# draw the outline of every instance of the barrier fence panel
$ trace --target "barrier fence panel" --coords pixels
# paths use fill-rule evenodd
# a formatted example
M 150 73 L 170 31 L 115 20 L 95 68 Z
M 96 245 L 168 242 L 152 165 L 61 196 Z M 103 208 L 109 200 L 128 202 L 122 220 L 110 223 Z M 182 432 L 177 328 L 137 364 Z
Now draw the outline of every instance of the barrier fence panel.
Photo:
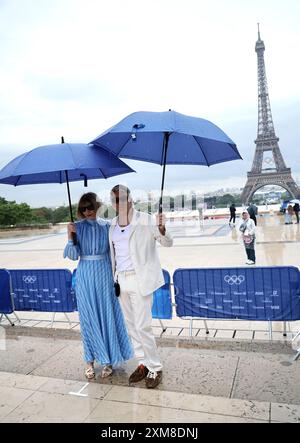
M 165 285 L 160 288 L 154 292 L 153 296 L 152 317 L 155 319 L 172 319 L 172 303 L 171 294 L 170 279 L 170 275 L 168 271 L 164 270 L 163 271 L 165 281 Z
M 11 293 L 10 274 L 7 269 L 0 269 L 0 315 L 3 314 L 5 315 L 12 314 L 14 310 L 13 302 Z
M 253 267 L 253 268 L 191 269 L 179 269 L 174 272 L 173 278 L 175 293 L 176 312 L 179 317 L 194 317 L 212 319 L 231 319 L 277 321 L 291 321 L 300 319 L 300 273 L 296 267 Z
M 170 280 L 171 280 L 169 272 L 163 269 L 163 273 L 165 281 L 165 285 L 164 285 L 153 293 L 153 297 L 152 316 L 155 319 L 172 319 L 172 308 L 171 291 L 170 287 L 171 283 Z M 72 281 L 72 286 L 75 291 L 76 283 L 76 268 L 73 272 Z
M 75 294 L 72 288 L 72 274 L 70 270 L 66 269 L 33 269 L 27 270 L 24 269 L 20 270 L 10 270 L 15 309 L 17 311 L 61 312 L 74 312 L 76 308 Z

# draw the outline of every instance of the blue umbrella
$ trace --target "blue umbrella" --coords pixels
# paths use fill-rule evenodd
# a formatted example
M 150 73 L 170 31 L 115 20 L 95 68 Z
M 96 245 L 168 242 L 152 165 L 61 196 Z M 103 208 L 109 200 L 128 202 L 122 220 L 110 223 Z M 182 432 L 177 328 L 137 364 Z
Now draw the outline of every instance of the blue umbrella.
M 67 183 L 68 196 L 71 220 L 73 222 L 72 206 L 70 194 L 69 182 L 78 181 L 83 180 L 86 187 L 88 179 L 104 179 L 126 173 L 135 172 L 111 152 L 97 148 L 91 145 L 82 144 L 64 143 L 63 137 L 61 144 L 43 146 L 35 148 L 15 158 L 0 170 L 0 183 L 9 184 L 16 186 L 33 184 L 52 183 Z
M 164 185 L 166 164 L 201 165 L 208 166 L 233 160 L 242 159 L 234 142 L 219 128 L 208 120 L 184 115 L 171 110 L 167 112 L 138 112 L 131 114 L 93 140 L 93 144 L 103 148 L 123 158 L 146 161 L 162 165 L 163 169 L 159 210 L 162 211 L 162 200 Z

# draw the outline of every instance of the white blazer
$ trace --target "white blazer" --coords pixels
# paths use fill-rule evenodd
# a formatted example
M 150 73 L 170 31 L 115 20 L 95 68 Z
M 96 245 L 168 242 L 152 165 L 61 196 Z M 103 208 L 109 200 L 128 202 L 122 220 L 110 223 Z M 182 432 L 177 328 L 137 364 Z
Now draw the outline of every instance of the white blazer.
M 167 232 L 164 236 L 160 234 L 158 227 L 153 219 L 151 215 L 133 210 L 133 217 L 131 222 L 132 228 L 129 240 L 129 244 L 130 256 L 133 264 L 140 293 L 145 296 L 152 293 L 165 283 L 156 245 L 157 240 L 162 246 L 171 247 L 173 243 L 173 239 Z M 112 220 L 109 232 L 109 238 L 113 275 L 115 275 L 116 268 L 114 247 L 112 240 L 112 233 L 118 221 L 118 216 Z

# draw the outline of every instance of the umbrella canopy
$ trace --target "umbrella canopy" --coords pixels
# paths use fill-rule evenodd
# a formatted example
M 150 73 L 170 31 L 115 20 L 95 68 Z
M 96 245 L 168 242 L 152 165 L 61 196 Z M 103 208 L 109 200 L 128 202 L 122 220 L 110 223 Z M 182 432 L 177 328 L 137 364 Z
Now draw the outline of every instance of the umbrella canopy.
M 171 110 L 167 112 L 137 112 L 130 115 L 117 124 L 94 139 L 92 143 L 124 158 L 139 160 L 160 164 L 164 167 L 163 171 L 161 191 L 160 212 L 161 208 L 166 164 L 181 165 L 203 165 L 208 166 L 233 160 L 242 159 L 234 142 L 219 128 L 208 120 L 184 115 Z
M 77 181 L 84 180 L 85 186 L 87 186 L 87 179 L 104 179 L 126 173 L 135 172 L 127 165 L 112 153 L 102 149 L 96 148 L 93 145 L 64 143 L 63 138 L 61 144 L 43 146 L 35 148 L 17 157 L 7 164 L 0 172 L 0 183 L 18 186 L 23 185 L 49 183 L 67 183 L 68 196 L 71 220 L 74 221 L 72 211 L 72 207 L 69 184 L 70 181 Z
M 167 133 L 169 137 L 165 164 L 204 165 L 208 166 L 226 161 L 242 159 L 235 144 L 222 130 L 208 120 L 188 116 L 172 111 L 167 112 L 137 112 L 130 115 L 117 124 L 94 139 L 92 143 L 107 149 L 119 156 L 125 158 L 145 161 L 163 165 L 164 161 L 163 148 Z
M 16 186 L 33 184 L 52 183 L 63 183 L 88 179 L 105 179 L 114 176 L 134 172 L 131 168 L 114 155 L 104 150 L 100 150 L 91 145 L 63 143 L 61 144 L 43 146 L 35 148 L 17 157 L 8 163 L 0 172 L 0 183 L 9 184 Z

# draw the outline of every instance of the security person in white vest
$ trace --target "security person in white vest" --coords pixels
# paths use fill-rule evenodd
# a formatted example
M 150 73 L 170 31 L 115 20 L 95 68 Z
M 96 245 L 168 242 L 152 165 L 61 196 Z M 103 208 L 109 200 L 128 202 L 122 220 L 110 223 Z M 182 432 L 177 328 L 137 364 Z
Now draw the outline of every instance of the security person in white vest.
M 171 247 L 174 241 L 166 231 L 164 214 L 156 215 L 156 224 L 150 214 L 135 211 L 130 191 L 126 186 L 118 185 L 111 190 L 111 202 L 117 212 L 118 216 L 112 220 L 109 235 L 113 273 L 120 286 L 120 301 L 123 312 L 138 364 L 137 368 L 129 378 L 129 383 L 137 383 L 145 378 L 147 388 L 155 388 L 160 382 L 162 378 L 162 365 L 159 358 L 156 344 L 151 325 L 152 321 L 152 304 L 153 292 L 165 283 L 156 245 L 157 240 L 162 246 Z

